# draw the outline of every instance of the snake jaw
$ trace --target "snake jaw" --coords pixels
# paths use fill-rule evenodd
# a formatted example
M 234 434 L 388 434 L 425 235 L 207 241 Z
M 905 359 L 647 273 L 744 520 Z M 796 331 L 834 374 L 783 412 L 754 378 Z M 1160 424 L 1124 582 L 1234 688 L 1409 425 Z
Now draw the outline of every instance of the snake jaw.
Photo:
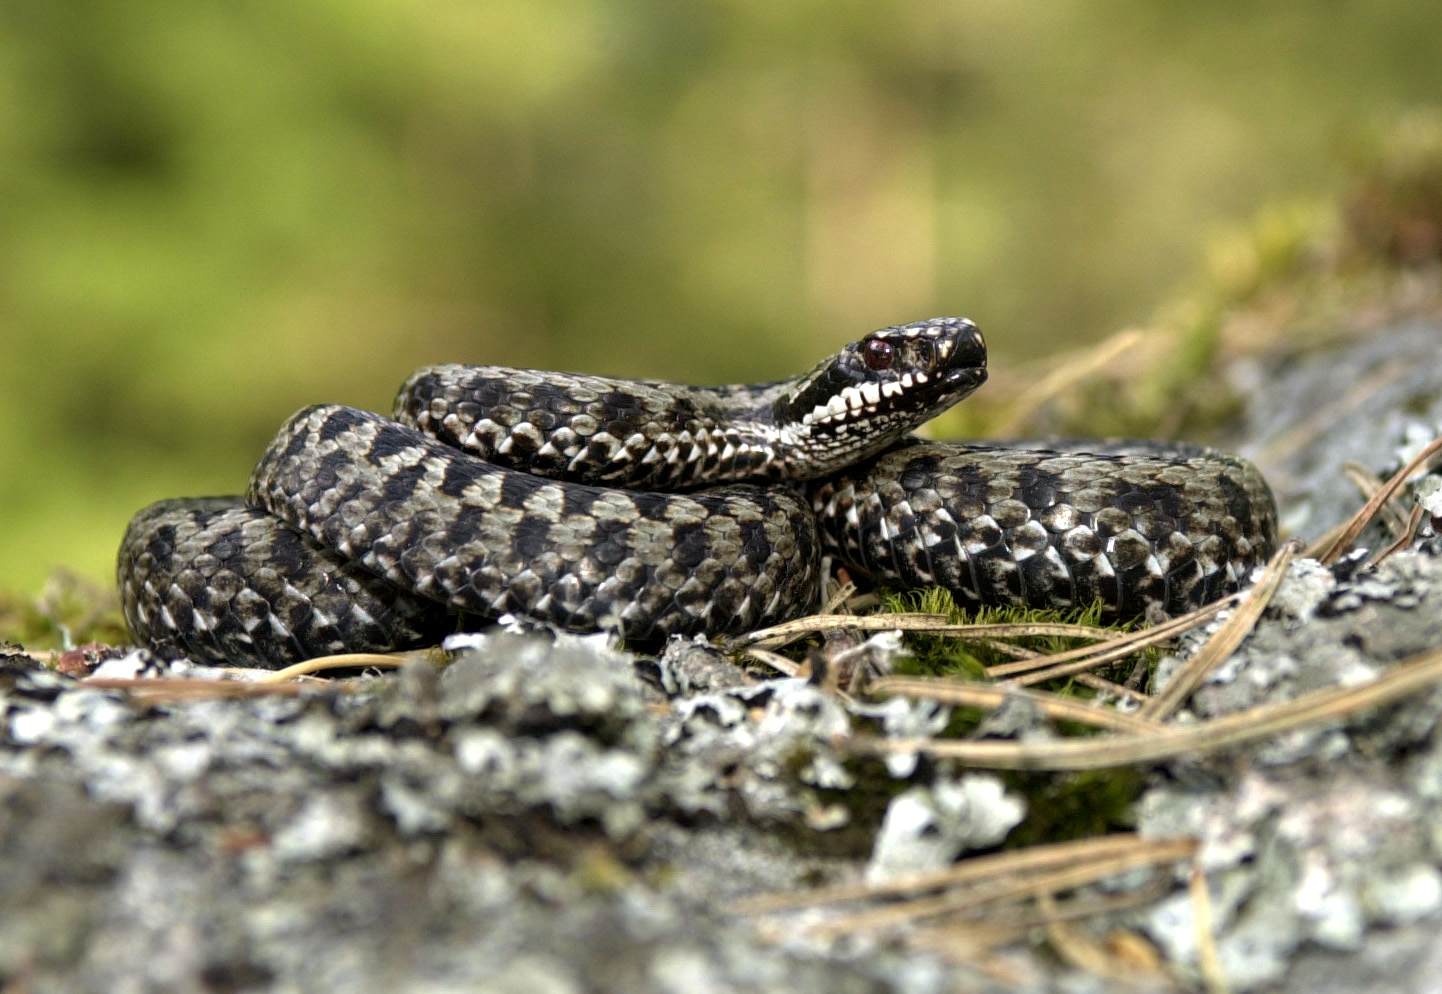
M 849 345 L 817 367 L 775 405 L 774 424 L 790 438 L 806 442 L 797 448 L 809 456 L 792 464 L 796 477 L 816 476 L 882 449 L 968 395 L 986 380 L 986 353 L 984 341 L 974 323 L 964 318 L 948 317 L 881 329 Z

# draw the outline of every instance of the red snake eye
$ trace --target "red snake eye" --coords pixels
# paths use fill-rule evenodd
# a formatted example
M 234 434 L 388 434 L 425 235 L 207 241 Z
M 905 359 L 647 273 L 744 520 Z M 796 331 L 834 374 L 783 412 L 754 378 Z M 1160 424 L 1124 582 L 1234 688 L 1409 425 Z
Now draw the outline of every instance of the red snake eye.
M 875 372 L 890 368 L 894 360 L 895 354 L 895 349 L 893 345 L 881 339 L 870 339 L 864 345 L 862 351 L 863 359 L 867 367 Z

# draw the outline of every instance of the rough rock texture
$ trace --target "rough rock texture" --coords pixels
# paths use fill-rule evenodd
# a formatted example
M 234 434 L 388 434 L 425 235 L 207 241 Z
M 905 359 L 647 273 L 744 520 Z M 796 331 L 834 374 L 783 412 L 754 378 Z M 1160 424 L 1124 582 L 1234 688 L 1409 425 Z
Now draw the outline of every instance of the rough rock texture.
M 680 646 L 651 670 L 666 685 L 711 684 L 668 712 L 628 657 L 592 640 L 497 634 L 464 641 L 457 660 L 441 671 L 423 662 L 354 690 L 323 686 L 296 696 L 142 705 L 114 691 L 90 689 L 13 654 L 0 673 L 0 919 L 0 978 L 38 990 L 663 991 L 734 990 L 943 991 L 950 981 L 933 959 L 895 954 L 835 959 L 762 942 L 746 920 L 722 914 L 726 900 L 835 873 L 824 832 L 800 847 L 780 833 L 844 828 L 852 816 L 835 798 L 855 784 L 831 742 L 847 732 L 849 719 L 830 696 L 796 679 L 747 684 L 737 669 L 700 645 Z M 103 666 L 98 676 L 187 672 L 136 653 Z M 934 710 L 892 706 L 896 727 L 934 730 Z M 1018 803 L 994 786 L 985 799 L 1014 814 Z M 730 689 L 713 689 L 727 668 Z
M 1250 364 L 1237 372 L 1238 385 L 1248 398 L 1246 425 L 1239 434 L 1241 452 L 1258 463 L 1283 506 L 1282 525 L 1294 534 L 1318 536 L 1348 517 L 1359 504 L 1357 488 L 1338 470 L 1349 461 L 1379 473 L 1402 466 L 1402 452 L 1442 434 L 1442 324 L 1419 321 L 1371 336 L 1343 348 L 1321 350 L 1279 362 Z
M 939 733 L 947 710 L 895 700 L 847 707 L 803 679 L 754 680 L 703 642 L 673 642 L 659 659 L 634 658 L 595 640 L 500 632 L 454 639 L 451 665 L 414 664 L 397 674 L 309 686 L 297 695 L 180 700 L 99 689 L 47 670 L 17 650 L 0 658 L 0 991 L 13 991 L 684 992 L 1106 991 L 1115 984 L 1062 966 L 1045 951 L 1022 946 L 1008 961 L 1008 982 L 893 943 L 822 944 L 799 934 L 810 912 L 768 931 L 729 909 L 739 897 L 931 867 L 995 842 L 1027 815 L 1025 801 L 994 776 L 902 756 L 860 761 L 841 747 L 857 728 L 905 737 Z M 1201 838 L 1218 953 L 1232 991 L 1413 991 L 1436 985 L 1442 912 L 1442 690 L 1393 706 L 1242 749 L 1156 767 L 1136 810 L 1139 829 L 1148 835 Z M 1416 652 L 1442 647 L 1442 541 L 1429 537 L 1370 571 L 1357 556 L 1332 569 L 1299 560 L 1254 635 L 1190 699 L 1190 712 L 1202 719 L 1373 677 Z M 1335 483 L 1337 460 L 1357 457 L 1382 473 L 1441 416 L 1435 350 L 1442 328 L 1420 326 L 1272 373 L 1252 415 L 1257 452 L 1271 451 L 1291 519 L 1313 535 L 1347 514 L 1359 499 Z M 1178 984 L 1201 986 L 1193 905 L 1180 875 L 1170 897 L 1115 921 L 1143 932 L 1175 965 Z M 1398 392 L 1349 400 L 1362 414 L 1305 438 L 1315 414 L 1382 363 L 1372 383 Z M 97 676 L 197 675 L 200 671 L 133 652 L 105 663 Z M 1184 658 L 1206 638 L 1201 631 L 1177 650 Z
M 1147 792 L 1138 806 L 1141 832 L 1165 838 L 1186 834 L 1203 840 L 1201 863 L 1208 870 L 1220 959 L 1234 989 L 1247 990 L 1283 981 L 1297 959 L 1363 951 L 1380 930 L 1442 919 L 1442 739 L 1438 732 L 1442 689 L 1336 724 L 1300 729 L 1245 751 L 1173 766 L 1174 779 Z M 1341 581 L 1309 560 L 1294 565 L 1265 623 L 1194 696 L 1191 709 L 1200 717 L 1214 717 L 1332 686 L 1364 683 L 1404 658 L 1442 646 L 1442 557 L 1404 551 L 1365 575 Z M 1377 962 L 1349 961 L 1347 972 L 1289 990 L 1418 990 L 1426 988 L 1428 965 L 1438 954 L 1435 931 L 1415 930 L 1394 955 Z M 1196 959 L 1194 905 L 1181 893 L 1142 918 L 1142 925 L 1174 958 L 1185 963 Z

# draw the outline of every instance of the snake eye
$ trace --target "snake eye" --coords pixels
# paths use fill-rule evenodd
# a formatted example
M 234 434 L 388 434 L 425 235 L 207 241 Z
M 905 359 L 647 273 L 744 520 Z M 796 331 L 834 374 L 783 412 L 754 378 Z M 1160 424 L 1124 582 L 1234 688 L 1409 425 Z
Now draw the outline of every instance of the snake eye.
M 895 355 L 895 347 L 890 343 L 880 339 L 870 339 L 864 345 L 862 351 L 865 366 L 874 371 L 886 370 L 892 366 Z

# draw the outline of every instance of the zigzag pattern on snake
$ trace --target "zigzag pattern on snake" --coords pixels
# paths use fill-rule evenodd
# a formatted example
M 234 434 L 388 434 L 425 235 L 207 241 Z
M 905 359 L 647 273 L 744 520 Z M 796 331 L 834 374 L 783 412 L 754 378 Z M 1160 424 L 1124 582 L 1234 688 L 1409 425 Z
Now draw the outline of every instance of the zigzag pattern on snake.
M 873 332 L 796 378 L 768 384 L 702 387 L 490 367 L 438 366 L 417 371 L 401 389 L 393 419 L 339 405 L 307 408 L 289 419 L 256 465 L 246 497 L 163 500 L 135 516 L 120 546 L 118 575 L 125 616 L 135 638 L 164 654 L 268 666 L 333 652 L 398 649 L 432 642 L 458 625 L 514 613 L 576 631 L 612 630 L 634 640 L 693 633 L 730 634 L 805 613 L 817 606 L 825 558 L 886 587 L 941 585 L 969 604 L 1083 605 L 1099 599 L 1118 615 L 1183 611 L 1236 588 L 1276 543 L 1272 495 L 1254 468 L 1240 459 L 1195 446 L 1030 447 L 920 442 L 909 431 L 974 391 L 986 378 L 985 342 L 971 321 L 941 318 Z

